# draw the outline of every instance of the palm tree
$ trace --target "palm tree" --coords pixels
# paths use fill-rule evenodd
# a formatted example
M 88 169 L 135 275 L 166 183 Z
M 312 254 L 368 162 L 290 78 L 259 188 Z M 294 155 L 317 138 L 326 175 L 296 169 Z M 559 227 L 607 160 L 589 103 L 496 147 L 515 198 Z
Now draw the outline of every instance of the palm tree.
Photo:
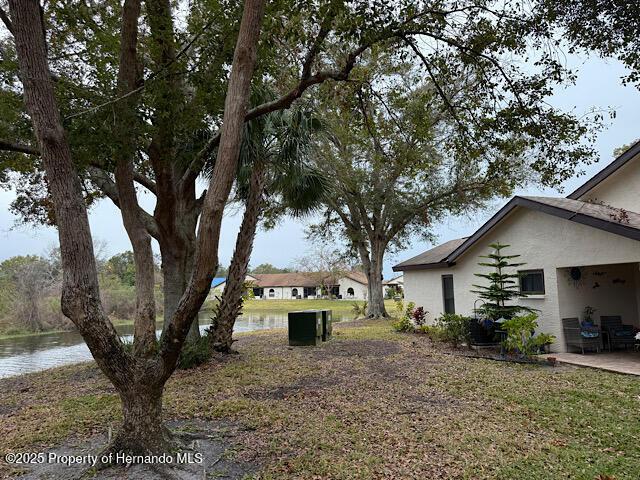
M 281 215 L 304 216 L 317 209 L 327 189 L 327 184 L 322 175 L 312 165 L 310 158 L 312 146 L 311 136 L 322 131 L 322 125 L 309 111 L 295 109 L 272 114 L 248 125 L 245 132 L 237 181 L 237 194 L 245 205 L 243 217 L 223 293 L 215 312 L 212 324 L 208 332 L 210 343 L 217 352 L 231 353 L 233 326 L 242 309 L 243 297 L 246 290 L 245 280 L 255 237 L 257 225 L 261 218 L 266 217 L 271 221 Z

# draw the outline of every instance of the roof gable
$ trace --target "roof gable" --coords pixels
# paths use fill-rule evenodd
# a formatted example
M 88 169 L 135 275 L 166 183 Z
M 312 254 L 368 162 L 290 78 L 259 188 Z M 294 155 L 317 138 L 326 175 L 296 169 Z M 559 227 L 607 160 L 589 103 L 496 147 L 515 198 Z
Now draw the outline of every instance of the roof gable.
M 585 195 L 628 163 L 640 154 L 640 141 L 638 141 L 595 175 L 588 180 L 573 192 L 567 196 L 567 198 L 577 200 Z
M 604 205 L 565 198 L 551 197 L 523 197 L 517 196 L 512 199 L 472 235 L 465 239 L 453 240 L 393 267 L 393 271 L 436 268 L 444 268 L 454 265 L 457 259 L 517 208 L 526 208 L 538 211 L 561 218 L 636 240 L 640 240 L 640 214 Z M 439 258 L 441 254 L 449 249 L 456 242 L 460 242 L 456 247 L 452 249 L 444 257 Z
M 516 196 L 459 247 L 446 258 L 448 263 L 454 262 L 459 257 L 470 247 L 488 232 L 517 207 L 524 207 L 578 223 L 586 225 L 636 240 L 640 240 L 640 214 L 633 212 L 628 212 L 609 206 L 565 198 L 551 197 L 522 197 Z

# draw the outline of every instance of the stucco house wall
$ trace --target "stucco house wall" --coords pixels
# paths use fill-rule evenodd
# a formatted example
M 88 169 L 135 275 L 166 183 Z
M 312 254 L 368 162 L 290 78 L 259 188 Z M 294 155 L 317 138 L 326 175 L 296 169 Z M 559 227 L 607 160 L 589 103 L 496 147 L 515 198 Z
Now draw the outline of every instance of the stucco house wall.
M 359 282 L 349 277 L 343 277 L 338 281 L 339 293 L 346 300 L 365 300 L 367 297 L 367 285 Z M 263 290 L 263 299 L 267 300 L 282 299 L 295 299 L 293 290 L 297 288 L 297 295 L 303 298 L 305 286 L 289 286 L 269 285 L 262 282 L 261 287 Z M 352 288 L 354 293 L 352 297 L 347 297 L 348 288 Z M 321 291 L 320 287 L 316 287 L 316 296 L 321 296 Z M 270 290 L 273 290 L 273 296 L 270 296 Z
M 638 186 L 640 186 L 640 155 L 636 155 L 635 157 L 597 185 L 577 199 L 584 201 L 592 201 L 601 202 L 619 208 L 635 212 L 640 212 L 640 195 L 638 195 Z
M 364 300 L 367 298 L 368 288 L 367 290 L 367 285 L 364 285 L 348 277 L 345 277 L 339 280 L 339 290 L 341 294 L 343 299 Z M 354 296 L 350 298 L 347 294 L 349 288 L 352 288 L 354 292 Z
M 478 266 L 479 256 L 490 252 L 489 244 L 496 242 L 512 245 L 506 252 L 521 255 L 520 260 L 527 263 L 521 270 L 544 269 L 545 295 L 518 300 L 520 304 L 539 309 L 539 330 L 555 335 L 558 341 L 551 347 L 555 352 L 564 350 L 561 322 L 562 314 L 560 309 L 559 294 L 566 296 L 567 281 L 561 270 L 562 278 L 558 278 L 558 269 L 581 266 L 632 263 L 635 270 L 640 258 L 640 242 L 530 209 L 517 208 L 461 256 L 453 267 L 422 270 L 408 270 L 404 272 L 405 299 L 425 308 L 428 312 L 427 320 L 431 322 L 443 312 L 442 275 L 453 274 L 456 313 L 471 315 L 478 295 L 471 292 L 473 285 L 485 280 L 474 275 L 483 271 L 488 272 L 491 268 Z M 629 309 L 638 312 L 638 302 L 634 301 Z M 626 274 L 637 276 L 634 270 L 627 270 Z
M 298 298 L 293 296 L 293 288 L 297 289 L 299 297 L 303 295 L 304 287 L 299 286 L 295 287 L 291 287 L 287 286 L 286 287 L 278 286 L 274 286 L 270 287 L 264 287 L 264 299 L 291 299 Z M 269 293 L 272 288 L 274 291 L 274 296 L 270 296 Z

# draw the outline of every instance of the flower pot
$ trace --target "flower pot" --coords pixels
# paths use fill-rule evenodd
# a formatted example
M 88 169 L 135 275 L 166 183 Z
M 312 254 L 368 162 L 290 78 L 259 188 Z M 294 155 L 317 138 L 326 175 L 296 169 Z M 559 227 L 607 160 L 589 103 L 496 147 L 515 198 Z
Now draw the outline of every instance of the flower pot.
M 470 328 L 470 341 L 471 345 L 495 345 L 499 342 L 496 341 L 495 328 L 492 326 L 488 328 L 483 325 L 477 321 L 473 320 L 469 322 Z

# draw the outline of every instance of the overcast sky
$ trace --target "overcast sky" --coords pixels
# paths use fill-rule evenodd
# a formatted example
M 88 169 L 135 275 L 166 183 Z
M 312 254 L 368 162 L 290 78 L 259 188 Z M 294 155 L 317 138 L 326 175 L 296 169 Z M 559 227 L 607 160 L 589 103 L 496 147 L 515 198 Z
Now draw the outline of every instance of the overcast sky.
M 578 79 L 576 85 L 557 90 L 550 103 L 562 109 L 575 111 L 579 116 L 593 108 L 612 108 L 618 113 L 599 136 L 596 145 L 601 162 L 583 168 L 588 175 L 565 182 L 565 196 L 613 159 L 613 150 L 640 137 L 640 92 L 633 86 L 623 87 L 620 79 L 625 73 L 625 69 L 616 61 L 584 56 L 573 56 L 568 58 L 569 66 L 578 70 Z M 313 246 L 305 239 L 305 222 L 286 219 L 272 231 L 258 233 L 251 262 L 253 266 L 266 262 L 279 266 L 291 266 Z M 15 227 L 16 218 L 7 211 L 14 192 L 0 191 L 0 260 L 17 255 L 44 253 L 51 246 L 57 244 L 57 235 L 55 229 L 44 227 Z M 105 243 L 108 255 L 131 249 L 117 209 L 108 200 L 104 200 L 90 211 L 90 219 L 93 237 Z M 473 219 L 449 219 L 436 229 L 439 242 L 471 234 L 480 225 L 506 201 L 495 202 L 494 207 Z M 242 214 L 235 211 L 229 213 L 224 219 L 220 249 L 220 259 L 225 266 L 229 263 Z M 391 266 L 398 262 L 415 255 L 432 246 L 417 239 L 407 250 L 386 259 L 385 276 L 392 275 Z M 557 195 L 558 191 L 530 189 L 519 193 Z M 151 199 L 142 199 L 143 204 L 152 209 Z

